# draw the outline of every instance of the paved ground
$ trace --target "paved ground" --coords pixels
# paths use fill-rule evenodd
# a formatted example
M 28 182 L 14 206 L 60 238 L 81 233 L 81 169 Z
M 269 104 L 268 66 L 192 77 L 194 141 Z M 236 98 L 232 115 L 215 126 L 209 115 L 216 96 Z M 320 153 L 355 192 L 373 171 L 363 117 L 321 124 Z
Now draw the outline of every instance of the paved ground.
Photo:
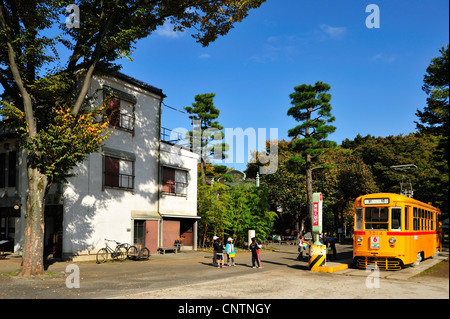
M 21 259 L 10 257 L 6 260 L 0 260 L 0 298 L 77 299 L 110 298 L 133 299 L 232 299 L 340 299 L 449 299 L 448 262 L 443 276 L 426 275 L 415 277 L 420 272 L 448 258 L 448 248 L 439 257 L 423 261 L 420 266 L 396 271 L 371 272 L 351 268 L 333 273 L 318 273 L 309 271 L 307 261 L 297 261 L 296 246 L 274 245 L 275 250 L 264 250 L 261 254 L 263 269 L 251 269 L 251 255 L 247 252 L 238 253 L 236 259 L 237 266 L 219 269 L 211 265 L 212 254 L 208 252 L 184 252 L 179 254 L 153 255 L 149 261 L 133 262 L 114 262 L 98 265 L 92 262 L 83 262 L 77 263 L 80 275 L 80 288 L 66 288 L 67 277 L 75 274 L 67 266 L 72 265 L 68 262 L 56 262 L 48 266 L 47 275 L 39 278 L 22 278 L 9 274 L 19 268 Z M 351 246 L 337 245 L 339 263 L 351 262 Z

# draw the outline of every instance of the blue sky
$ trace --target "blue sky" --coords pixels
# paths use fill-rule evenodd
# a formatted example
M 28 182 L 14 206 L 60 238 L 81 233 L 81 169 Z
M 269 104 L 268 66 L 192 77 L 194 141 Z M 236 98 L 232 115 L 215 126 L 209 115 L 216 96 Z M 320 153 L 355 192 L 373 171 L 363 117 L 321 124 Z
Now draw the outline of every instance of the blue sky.
M 430 64 L 430 59 L 439 55 L 439 48 L 449 42 L 449 4 L 447 0 L 420 1 L 391 1 L 371 0 L 336 1 L 268 0 L 261 7 L 250 12 L 249 16 L 227 34 L 205 48 L 195 42 L 188 33 L 173 33 L 168 26 L 161 28 L 150 37 L 139 42 L 133 56 L 133 62 L 124 61 L 122 72 L 165 90 L 165 104 L 180 109 L 193 103 L 195 94 L 216 92 L 215 104 L 221 111 L 219 121 L 225 128 L 267 128 L 267 139 L 269 128 L 278 128 L 278 138 L 288 140 L 287 131 L 296 125 L 295 121 L 286 115 L 290 104 L 289 96 L 295 86 L 305 83 L 312 84 L 319 80 L 331 85 L 333 114 L 336 118 L 335 125 L 338 130 L 328 138 L 339 143 L 346 138 L 354 138 L 357 134 L 379 136 L 406 134 L 415 131 L 416 110 L 425 107 L 426 96 L 421 89 L 426 68 Z M 164 107 L 163 126 L 173 129 L 179 127 L 190 127 L 188 116 Z M 380 10 L 380 28 L 366 28 L 366 6 L 372 3 L 377 4 Z M 235 164 L 241 169 L 246 166 Z
M 219 122 L 226 128 L 243 128 L 267 128 L 267 136 L 257 136 L 262 140 L 269 137 L 269 128 L 278 128 L 278 139 L 289 139 L 286 132 L 298 123 L 286 115 L 290 104 L 289 96 L 295 86 L 305 83 L 310 84 L 320 81 L 330 84 L 332 98 L 331 102 L 337 130 L 328 137 L 340 144 L 345 138 L 353 139 L 357 134 L 379 136 L 406 134 L 415 131 L 416 110 L 426 106 L 426 95 L 421 89 L 426 68 L 432 58 L 439 55 L 439 48 L 449 42 L 449 2 L 445 0 L 388 0 L 352 0 L 340 1 L 268 0 L 259 8 L 251 11 L 248 17 L 225 36 L 218 39 L 205 48 L 195 42 L 188 32 L 174 33 L 167 24 L 147 38 L 138 42 L 131 62 L 123 60 L 123 73 L 162 89 L 166 95 L 165 104 L 178 109 L 191 105 L 196 94 L 216 92 L 215 104 L 221 111 Z M 172 129 L 183 127 L 189 129 L 191 124 L 187 116 L 163 106 L 163 126 Z M 366 28 L 366 6 L 372 3 L 378 5 L 380 12 L 380 28 Z M 245 170 L 245 164 L 231 163 L 236 168 Z

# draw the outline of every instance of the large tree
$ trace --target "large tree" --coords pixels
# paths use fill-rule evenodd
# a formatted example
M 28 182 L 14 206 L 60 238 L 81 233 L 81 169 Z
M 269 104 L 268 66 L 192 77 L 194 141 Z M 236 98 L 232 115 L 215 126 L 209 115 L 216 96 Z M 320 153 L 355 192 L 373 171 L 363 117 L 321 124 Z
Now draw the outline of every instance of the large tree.
M 199 154 L 200 168 L 201 177 L 202 182 L 206 183 L 206 167 L 207 163 L 210 163 L 211 158 L 223 160 L 226 155 L 225 153 L 228 149 L 228 145 L 223 142 L 224 137 L 223 128 L 216 119 L 220 116 L 220 111 L 214 104 L 215 93 L 207 93 L 205 94 L 200 94 L 195 96 L 195 102 L 190 106 L 184 108 L 189 114 L 193 114 L 191 117 L 193 121 L 193 131 L 188 133 L 193 151 Z
M 417 129 L 421 132 L 426 132 L 436 134 L 440 134 L 448 137 L 449 131 L 449 71 L 449 45 L 447 44 L 446 48 L 442 46 L 439 51 L 441 56 L 432 59 L 430 64 L 427 68 L 424 78 L 424 84 L 422 88 L 424 92 L 428 95 L 427 102 L 427 106 L 424 107 L 423 111 L 417 110 L 416 114 L 419 118 L 420 123 L 416 122 Z
M 385 192 L 400 193 L 400 182 L 406 182 L 411 181 L 414 192 L 414 198 L 426 202 L 432 202 L 435 206 L 440 208 L 444 216 L 448 215 L 448 195 L 449 175 L 444 172 L 442 168 L 443 164 L 448 165 L 442 153 L 436 151 L 444 139 L 441 135 L 436 136 L 427 134 L 416 133 L 412 133 L 405 136 L 372 137 L 368 136 L 364 138 L 358 137 L 353 141 L 346 140 L 342 145 L 355 151 L 352 154 L 361 158 L 365 164 L 369 166 L 374 176 L 377 186 L 381 192 Z M 408 172 L 401 173 L 394 170 L 390 166 L 413 163 L 418 168 Z
M 47 149 L 54 141 L 48 137 L 49 143 L 44 143 L 49 125 L 58 126 L 58 118 L 72 116 L 72 125 L 76 126 L 85 117 L 83 108 L 89 101 L 88 91 L 91 83 L 92 76 L 97 74 L 110 75 L 120 69 L 120 58 L 130 56 L 137 41 L 148 36 L 160 26 L 167 22 L 171 23 L 175 31 L 194 29 L 193 38 L 205 47 L 219 36 L 227 34 L 234 24 L 243 20 L 251 9 L 259 7 L 265 0 L 143 0 L 133 1 L 111 0 L 84 1 L 24 0 L 0 0 L 0 82 L 10 102 L 3 101 L 8 117 L 13 116 L 24 148 L 27 152 L 28 190 L 23 261 L 21 275 L 39 275 L 43 273 L 43 244 L 45 195 L 52 181 L 57 179 L 53 172 L 57 171 L 66 173 L 87 154 L 98 149 L 102 139 L 91 149 L 79 139 L 78 157 L 70 161 L 63 160 L 66 156 L 63 145 L 74 142 L 70 133 L 78 134 L 73 128 L 68 128 L 64 139 Z M 67 28 L 60 15 L 69 15 L 65 10 L 70 3 L 78 6 L 81 18 L 80 27 Z M 62 60 L 63 54 L 59 55 L 58 49 L 62 44 L 69 54 L 67 60 Z M 53 163 L 48 162 L 46 151 L 54 155 Z M 91 124 L 96 125 L 95 114 L 90 114 Z M 61 31 L 58 35 L 52 36 L 58 25 Z M 98 136 L 103 136 L 101 129 Z
M 302 123 L 293 128 L 288 131 L 289 136 L 293 138 L 295 143 L 294 150 L 300 155 L 291 157 L 292 162 L 297 163 L 299 167 L 304 167 L 306 175 L 306 189 L 308 204 L 308 213 L 312 221 L 313 205 L 313 179 L 312 174 L 313 170 L 319 167 L 327 167 L 324 164 L 315 166 L 314 164 L 318 161 L 320 155 L 324 153 L 325 149 L 336 146 L 335 142 L 326 140 L 329 134 L 334 132 L 336 128 L 328 124 L 336 120 L 331 114 L 332 107 L 330 103 L 331 95 L 327 93 L 331 88 L 328 84 L 319 81 L 312 85 L 303 84 L 294 88 L 295 91 L 290 95 L 292 107 L 289 109 L 287 114 Z

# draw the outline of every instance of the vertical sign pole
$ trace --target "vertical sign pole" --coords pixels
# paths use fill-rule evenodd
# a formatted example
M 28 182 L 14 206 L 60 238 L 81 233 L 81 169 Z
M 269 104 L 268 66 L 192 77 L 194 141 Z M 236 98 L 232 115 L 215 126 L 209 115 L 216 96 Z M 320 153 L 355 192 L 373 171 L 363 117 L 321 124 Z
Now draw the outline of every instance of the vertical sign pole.
M 310 247 L 310 252 L 309 269 L 316 272 L 318 267 L 325 266 L 326 246 L 319 242 L 319 237 L 322 232 L 322 212 L 323 202 L 322 193 L 313 193 L 313 208 L 312 231 L 315 238 L 315 242 Z

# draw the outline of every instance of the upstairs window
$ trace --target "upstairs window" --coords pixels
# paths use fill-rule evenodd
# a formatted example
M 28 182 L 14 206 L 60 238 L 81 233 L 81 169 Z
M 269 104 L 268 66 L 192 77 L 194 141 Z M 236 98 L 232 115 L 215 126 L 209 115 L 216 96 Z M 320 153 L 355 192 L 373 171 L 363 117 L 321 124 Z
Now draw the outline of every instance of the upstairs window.
M 134 114 L 133 105 L 126 102 L 117 97 L 113 97 L 109 99 L 108 104 L 106 111 L 106 114 L 108 118 L 110 126 L 131 132 L 134 132 L 135 127 L 135 119 Z
M 130 132 L 134 134 L 135 128 L 135 107 L 137 100 L 135 96 L 131 94 L 125 92 L 108 86 L 103 86 L 103 97 L 106 102 L 106 114 L 109 120 L 109 124 L 115 128 Z
M 188 181 L 187 176 L 188 172 L 184 170 L 167 167 L 162 167 L 162 193 L 169 194 L 181 196 L 187 196 L 187 191 Z
M 11 187 L 17 187 L 17 151 L 11 151 L 7 153 L 0 153 L 0 188 Z
M 135 180 L 134 171 L 134 161 L 127 160 L 119 158 L 108 156 L 104 156 L 104 186 L 129 190 L 134 190 L 134 178 Z

